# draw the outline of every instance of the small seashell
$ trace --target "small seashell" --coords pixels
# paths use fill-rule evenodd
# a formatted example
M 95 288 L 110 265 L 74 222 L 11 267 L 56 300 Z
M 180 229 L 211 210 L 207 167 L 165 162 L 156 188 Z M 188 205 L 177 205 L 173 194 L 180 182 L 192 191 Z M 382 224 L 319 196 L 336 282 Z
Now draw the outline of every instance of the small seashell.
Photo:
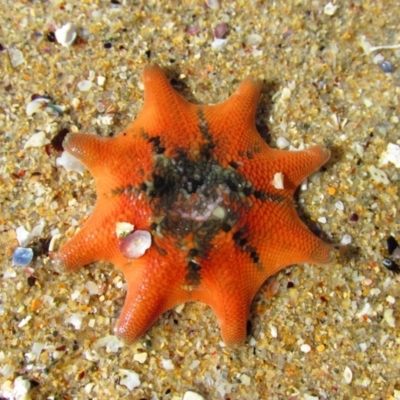
M 331 16 L 333 16 L 335 14 L 338 7 L 338 6 L 334 4 L 331 2 L 330 2 L 326 4 L 324 8 L 324 14 Z
M 79 82 L 78 82 L 77 86 L 80 91 L 88 91 L 92 88 L 93 82 L 89 80 L 83 80 Z
M 274 177 L 271 183 L 276 189 L 280 190 L 284 189 L 284 176 L 282 172 L 278 172 L 274 174 Z
M 343 376 L 346 383 L 349 384 L 352 382 L 353 375 L 351 369 L 347 366 L 346 366 L 343 373 Z
M 279 149 L 283 149 L 289 147 L 290 143 L 285 137 L 281 136 L 277 138 L 276 144 Z
M 214 9 L 218 9 L 219 7 L 219 0 L 206 0 L 206 4 L 209 8 Z
M 286 88 L 283 88 L 281 94 L 281 98 L 282 100 L 286 100 L 290 99 L 291 95 L 291 91 L 288 87 L 284 87 Z
M 61 44 L 62 46 L 69 47 L 75 40 L 77 36 L 77 28 L 75 24 L 71 23 L 67 23 L 60 28 L 55 31 L 55 35 L 57 42 Z
M 63 151 L 61 157 L 57 158 L 56 161 L 57 166 L 61 166 L 65 168 L 68 172 L 73 171 L 78 173 L 82 175 L 86 169 L 84 165 L 76 158 L 66 151 Z
M 219 23 L 214 27 L 213 32 L 214 38 L 219 39 L 224 39 L 227 34 L 229 29 L 227 24 L 225 23 Z
M 29 116 L 31 116 L 42 109 L 43 109 L 46 107 L 50 100 L 45 98 L 38 98 L 34 100 L 29 102 L 26 107 L 26 114 Z
M 137 230 L 124 238 L 121 242 L 119 246 L 121 252 L 125 257 L 134 259 L 142 256 L 151 245 L 151 235 L 149 232 L 141 230 Z
M 263 38 L 261 35 L 253 33 L 248 36 L 246 40 L 246 44 L 249 46 L 257 46 L 262 42 Z
M 45 145 L 50 143 L 50 140 L 46 138 L 45 133 L 42 131 L 39 132 L 34 134 L 27 140 L 27 141 L 24 146 L 24 150 L 25 149 L 32 147 L 41 147 Z
M 130 223 L 126 222 L 117 222 L 116 225 L 116 233 L 118 238 L 124 238 L 133 232 L 134 228 L 134 225 Z
M 212 41 L 211 46 L 214 50 L 219 51 L 223 50 L 227 43 L 227 39 L 221 39 L 215 38 L 213 42 Z

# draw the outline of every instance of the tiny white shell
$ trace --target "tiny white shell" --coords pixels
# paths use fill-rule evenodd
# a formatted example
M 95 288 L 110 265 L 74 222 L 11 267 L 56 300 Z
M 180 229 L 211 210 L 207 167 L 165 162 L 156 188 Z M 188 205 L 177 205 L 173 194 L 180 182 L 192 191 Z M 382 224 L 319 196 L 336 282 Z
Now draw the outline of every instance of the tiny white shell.
M 134 259 L 142 256 L 151 245 L 151 235 L 149 232 L 141 230 L 137 230 L 125 237 L 121 242 L 119 246 L 121 252 L 125 257 Z
M 24 150 L 25 149 L 32 147 L 40 147 L 50 143 L 50 140 L 46 138 L 45 133 L 44 134 L 43 130 L 32 135 L 27 141 L 24 146 Z
M 86 169 L 84 165 L 75 157 L 66 151 L 64 151 L 61 156 L 61 157 L 57 158 L 56 161 L 57 166 L 61 166 L 65 168 L 68 172 L 70 171 L 74 171 L 82 175 Z
M 29 116 L 31 116 L 40 110 L 45 108 L 46 104 L 50 101 L 49 100 L 44 98 L 40 98 L 29 102 L 26 107 L 26 114 Z
M 67 23 L 60 28 L 55 31 L 55 35 L 57 42 L 61 44 L 62 46 L 69 47 L 75 40 L 77 36 L 77 26 L 72 23 Z
M 276 189 L 280 190 L 284 189 L 284 176 L 282 172 L 278 172 L 274 174 L 274 177 L 271 183 Z

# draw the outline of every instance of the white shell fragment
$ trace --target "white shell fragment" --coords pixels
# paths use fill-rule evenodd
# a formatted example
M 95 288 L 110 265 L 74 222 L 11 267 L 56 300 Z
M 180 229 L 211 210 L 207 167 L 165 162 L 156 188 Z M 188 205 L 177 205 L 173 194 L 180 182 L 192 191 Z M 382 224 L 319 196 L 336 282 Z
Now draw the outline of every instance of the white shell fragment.
M 186 391 L 184 395 L 182 400 L 204 400 L 205 398 L 197 393 L 192 391 Z
M 284 177 L 282 172 L 278 172 L 274 174 L 274 177 L 271 183 L 276 189 L 280 190 L 284 189 Z
M 289 100 L 291 96 L 292 93 L 290 88 L 286 87 L 285 86 L 282 90 L 281 95 L 281 99 L 284 100 Z
M 382 170 L 374 166 L 375 165 L 370 165 L 368 168 L 368 172 L 370 173 L 371 177 L 375 182 L 380 183 L 387 185 L 390 183 L 389 179 L 386 173 Z
M 26 109 L 26 114 L 29 116 L 31 116 L 37 112 L 45 108 L 50 101 L 49 99 L 43 98 L 38 98 L 36 99 L 31 101 L 27 104 Z
M 211 47 L 216 51 L 221 51 L 225 47 L 227 43 L 227 39 L 217 38 L 211 43 Z
M 82 175 L 86 169 L 84 165 L 76 158 L 66 151 L 63 151 L 61 157 L 57 158 L 56 161 L 57 166 L 61 166 L 65 168 L 68 172 L 73 171 L 78 173 Z
M 394 164 L 396 168 L 400 168 L 400 146 L 392 143 L 388 143 L 386 151 L 382 153 L 381 159 L 380 161 L 380 165 L 387 165 L 389 162 Z
M 384 312 L 384 319 L 389 326 L 393 328 L 395 328 L 395 320 L 393 314 L 393 309 L 386 309 Z
M 350 368 L 346 366 L 344 370 L 343 376 L 346 383 L 349 384 L 351 383 L 353 376 L 352 372 Z
M 11 48 L 8 50 L 9 56 L 9 57 L 12 67 L 15 68 L 26 62 L 25 61 L 24 56 L 21 50 L 15 48 Z
M 330 2 L 326 4 L 324 8 L 324 14 L 331 16 L 333 16 L 338 8 L 339 7 L 331 2 Z
M 120 380 L 120 384 L 125 386 L 130 390 L 132 390 L 137 387 L 140 386 L 141 382 L 140 381 L 139 376 L 135 371 L 123 369 L 120 369 L 119 372 L 120 374 L 126 376 Z
M 133 259 L 141 257 L 151 245 L 151 235 L 148 231 L 138 230 L 125 237 L 122 241 L 119 246 L 121 252 L 125 257 Z
M 302 344 L 300 347 L 300 350 L 304 353 L 308 353 L 312 350 L 311 349 L 310 345 L 306 344 Z
M 61 44 L 62 46 L 69 47 L 75 40 L 77 36 L 77 26 L 72 23 L 67 23 L 60 28 L 55 31 L 55 35 L 57 42 Z
M 126 222 L 117 222 L 116 225 L 116 233 L 118 238 L 124 238 L 134 231 L 134 225 L 130 223 Z
M 27 141 L 24 146 L 24 150 L 25 149 L 33 147 L 41 147 L 45 145 L 50 143 L 50 140 L 46 138 L 45 133 L 46 132 L 41 131 L 40 132 L 33 134 Z
M 88 91 L 92 88 L 93 84 L 93 82 L 89 80 L 83 80 L 79 82 L 78 82 L 77 86 L 80 91 Z

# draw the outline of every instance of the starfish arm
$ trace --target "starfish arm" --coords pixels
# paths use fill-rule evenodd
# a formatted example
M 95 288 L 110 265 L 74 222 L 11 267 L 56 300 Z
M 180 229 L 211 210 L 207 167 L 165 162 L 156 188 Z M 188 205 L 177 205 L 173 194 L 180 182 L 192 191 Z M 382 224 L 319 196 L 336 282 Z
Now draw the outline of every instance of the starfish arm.
M 117 254 L 119 254 L 117 239 L 115 232 L 115 224 L 109 223 L 113 218 L 112 213 L 116 211 L 117 207 L 110 207 L 107 201 L 105 206 L 102 202 L 98 200 L 94 212 L 85 223 L 81 230 L 60 249 L 55 258 L 66 271 L 73 271 L 83 266 L 99 260 L 111 260 Z M 100 210 L 107 210 L 107 212 L 102 211 Z
M 84 164 L 88 168 L 92 175 L 96 176 L 98 172 L 102 167 L 105 155 L 109 155 L 113 148 L 111 141 L 114 139 L 110 138 L 99 137 L 91 134 L 83 133 L 69 133 L 66 137 L 63 143 L 63 146 L 65 150 Z
M 258 240 L 254 240 L 255 246 L 259 252 L 264 270 L 263 281 L 285 267 L 290 265 L 304 263 L 323 264 L 327 264 L 333 261 L 334 251 L 333 246 L 326 243 L 312 233 L 301 220 L 294 209 L 283 204 L 279 209 L 274 209 L 274 220 L 275 224 L 271 226 L 269 213 L 264 214 L 264 218 L 260 219 L 257 225 L 258 229 L 257 234 Z M 254 232 L 257 226 L 250 225 L 249 231 Z
M 214 150 L 214 154 L 218 159 L 223 160 L 229 157 L 228 161 L 237 161 L 237 154 L 241 149 L 250 147 L 261 140 L 255 126 L 255 115 L 256 111 L 261 89 L 261 82 L 252 78 L 248 77 L 241 83 L 236 91 L 225 101 L 217 105 L 203 106 L 204 114 L 208 126 L 208 130 L 214 141 L 217 145 Z
M 198 130 L 198 107 L 188 101 L 175 90 L 171 85 L 163 70 L 158 65 L 150 65 L 145 68 L 143 72 L 144 94 L 144 103 L 141 111 L 134 123 L 130 126 L 129 130 L 133 131 L 144 132 L 152 136 L 156 135 L 158 136 L 162 135 L 164 141 L 163 146 L 171 147 L 178 147 L 184 143 L 192 143 L 195 139 L 195 134 Z
M 236 288 L 239 290 L 235 290 L 230 293 L 223 292 L 224 298 L 223 302 L 219 304 L 215 304 L 211 306 L 218 320 L 220 326 L 223 342 L 227 345 L 234 345 L 243 343 L 246 339 L 247 333 L 247 324 L 249 313 L 250 303 L 247 299 L 241 298 L 239 288 Z
M 271 171 L 272 175 L 279 171 L 283 173 L 285 183 L 284 186 L 288 188 L 293 193 L 303 180 L 309 175 L 317 170 L 329 160 L 330 156 L 330 150 L 320 145 L 316 145 L 304 150 L 296 151 L 286 151 L 271 149 L 270 159 L 265 163 L 272 165 L 271 166 L 267 165 L 265 170 Z M 270 167 L 273 165 L 273 169 Z
M 128 287 L 127 293 L 123 308 L 117 323 L 116 330 L 117 335 L 128 343 L 132 343 L 145 333 L 158 318 L 163 313 L 177 305 L 188 300 L 186 291 L 183 298 L 179 285 L 184 281 L 182 274 L 182 270 L 174 265 L 175 272 L 171 273 L 171 263 L 163 259 L 159 259 L 154 249 L 148 251 L 144 257 L 125 264 L 121 269 L 124 274 Z
M 284 151 L 269 148 L 266 144 L 262 144 L 269 150 L 264 155 L 255 157 L 256 159 L 246 160 L 239 169 L 244 175 L 253 185 L 256 190 L 261 190 L 273 196 L 291 199 L 298 186 L 309 175 L 317 170 L 328 161 L 330 155 L 330 151 L 322 146 L 318 145 L 305 150 L 297 151 Z M 277 189 L 273 183 L 275 175 L 279 173 L 283 174 L 283 189 Z

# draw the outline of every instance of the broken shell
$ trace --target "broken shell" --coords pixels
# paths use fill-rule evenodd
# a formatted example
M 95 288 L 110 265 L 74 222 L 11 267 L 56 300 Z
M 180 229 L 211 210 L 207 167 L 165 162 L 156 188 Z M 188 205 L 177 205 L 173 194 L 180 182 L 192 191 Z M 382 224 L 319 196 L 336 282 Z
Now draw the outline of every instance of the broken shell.
M 77 26 L 72 23 L 67 23 L 60 28 L 55 31 L 55 35 L 57 42 L 61 44 L 62 46 L 69 47 L 75 40 L 77 36 Z
M 151 235 L 148 231 L 138 230 L 125 237 L 121 242 L 119 246 L 121 252 L 125 257 L 134 259 L 142 256 L 151 245 Z

